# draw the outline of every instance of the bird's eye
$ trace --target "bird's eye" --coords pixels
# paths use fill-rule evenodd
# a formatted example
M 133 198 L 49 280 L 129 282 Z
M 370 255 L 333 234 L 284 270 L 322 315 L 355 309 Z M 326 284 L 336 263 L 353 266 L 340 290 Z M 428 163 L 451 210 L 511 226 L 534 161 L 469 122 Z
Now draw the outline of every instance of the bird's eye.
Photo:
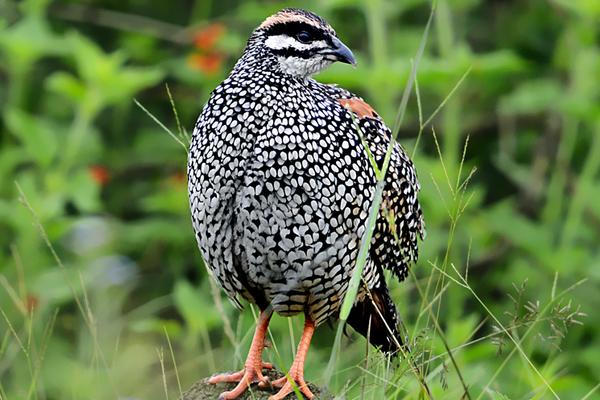
M 310 33 L 306 31 L 300 31 L 296 36 L 297 40 L 301 42 L 302 43 L 308 43 L 311 41 L 312 37 Z

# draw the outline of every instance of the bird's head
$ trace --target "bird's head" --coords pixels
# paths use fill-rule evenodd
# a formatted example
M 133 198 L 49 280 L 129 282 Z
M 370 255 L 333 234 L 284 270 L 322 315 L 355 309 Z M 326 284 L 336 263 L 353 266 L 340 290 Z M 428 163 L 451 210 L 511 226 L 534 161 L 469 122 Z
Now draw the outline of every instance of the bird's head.
M 256 29 L 251 38 L 251 43 L 255 46 L 261 46 L 264 50 L 262 54 L 268 57 L 275 57 L 279 71 L 294 76 L 306 77 L 319 72 L 337 61 L 355 65 L 356 61 L 350 49 L 340 41 L 334 30 L 324 19 L 313 13 L 300 9 L 289 9 L 284 9 L 269 17 Z

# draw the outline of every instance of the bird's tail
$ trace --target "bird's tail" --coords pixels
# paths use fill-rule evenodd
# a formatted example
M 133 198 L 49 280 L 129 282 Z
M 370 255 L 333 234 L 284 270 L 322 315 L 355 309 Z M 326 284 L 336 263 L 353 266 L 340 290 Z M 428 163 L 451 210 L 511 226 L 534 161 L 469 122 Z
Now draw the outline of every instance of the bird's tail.
M 400 346 L 404 346 L 404 341 L 402 337 L 398 314 L 396 307 L 391 298 L 388 290 L 384 283 L 380 283 L 377 288 L 371 289 L 363 299 L 355 304 L 350 313 L 347 322 L 352 328 L 367 338 L 370 343 L 385 353 L 392 355 L 397 354 L 400 350 Z

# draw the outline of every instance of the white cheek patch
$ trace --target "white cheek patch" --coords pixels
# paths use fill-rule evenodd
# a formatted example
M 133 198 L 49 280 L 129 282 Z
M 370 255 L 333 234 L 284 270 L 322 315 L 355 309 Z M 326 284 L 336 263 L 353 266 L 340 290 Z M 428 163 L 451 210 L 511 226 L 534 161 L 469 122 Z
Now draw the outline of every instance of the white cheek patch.
M 327 43 L 322 40 L 312 42 L 307 44 L 299 42 L 299 41 L 292 37 L 284 34 L 279 35 L 269 36 L 265 41 L 265 45 L 270 48 L 274 50 L 279 50 L 289 48 L 293 48 L 297 50 L 306 50 L 322 48 L 327 48 Z
M 294 75 L 305 76 L 309 76 L 320 71 L 332 63 L 331 61 L 321 58 L 306 59 L 298 57 L 283 57 L 278 57 L 282 72 Z
M 306 73 L 308 68 L 308 64 L 307 60 L 302 58 L 296 57 L 279 57 L 279 62 L 283 71 L 284 72 L 293 75 L 307 75 Z

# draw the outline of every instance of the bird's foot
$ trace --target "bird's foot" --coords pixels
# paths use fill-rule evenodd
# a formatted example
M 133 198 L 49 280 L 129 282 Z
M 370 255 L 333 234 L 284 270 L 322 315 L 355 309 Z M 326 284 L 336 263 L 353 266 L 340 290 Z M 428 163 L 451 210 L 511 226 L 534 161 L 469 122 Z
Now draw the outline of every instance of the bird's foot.
M 288 395 L 298 389 L 303 394 L 306 399 L 313 399 L 314 396 L 308 387 L 308 385 L 304 379 L 303 371 L 293 365 L 292 368 L 289 372 L 288 375 L 278 379 L 270 383 L 259 383 L 259 388 L 265 388 L 269 386 L 280 389 L 279 392 L 274 395 L 269 397 L 269 400 L 283 400 Z
M 228 374 L 226 373 L 213 376 L 207 381 L 211 384 L 224 383 L 238 383 L 234 389 L 221 393 L 218 400 L 230 400 L 238 398 L 241 394 L 245 392 L 252 383 L 259 383 L 260 386 L 269 385 L 269 378 L 262 373 L 262 369 L 271 370 L 273 367 L 271 363 L 260 362 L 256 365 L 248 365 L 243 370 L 233 373 Z

